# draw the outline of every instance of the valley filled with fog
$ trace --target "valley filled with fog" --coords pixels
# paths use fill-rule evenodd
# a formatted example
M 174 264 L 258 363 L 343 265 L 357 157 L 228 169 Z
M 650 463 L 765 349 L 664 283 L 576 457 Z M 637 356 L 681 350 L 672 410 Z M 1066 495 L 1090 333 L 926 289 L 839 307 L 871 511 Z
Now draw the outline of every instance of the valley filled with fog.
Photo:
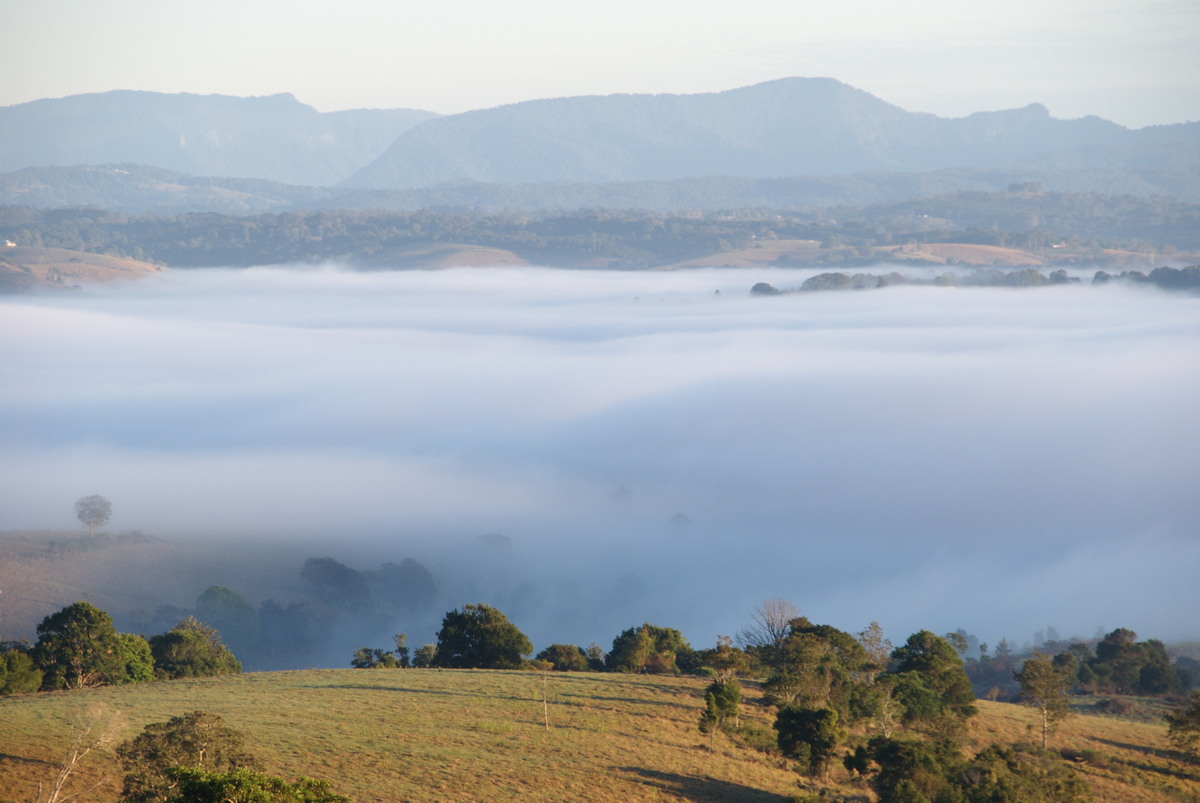
M 1144 286 L 1076 284 L 1024 289 L 900 286 L 868 291 L 750 296 L 755 282 L 797 288 L 811 272 L 773 270 L 708 270 L 639 273 L 514 269 L 363 273 L 326 268 L 173 271 L 135 283 L 1 299 L 0 530 L 72 529 L 74 500 L 98 492 L 113 502 L 112 532 L 137 530 L 211 551 L 208 566 L 250 548 L 277 568 L 279 583 L 245 581 L 236 589 L 256 606 L 312 556 L 329 556 L 361 570 L 411 556 L 431 571 L 440 596 L 424 621 L 388 623 L 377 643 L 407 629 L 415 644 L 431 640 L 440 612 L 472 602 L 495 604 L 542 649 L 549 641 L 608 644 L 620 630 L 646 621 L 679 629 L 699 648 L 738 630 L 765 596 L 791 599 L 812 619 L 855 632 L 877 619 L 895 641 L 920 628 L 1022 642 L 1049 625 L 1065 637 L 1129 627 L 1145 638 L 1196 638 L 1200 605 L 1200 426 L 1200 298 Z M 163 579 L 162 600 L 185 608 L 222 576 Z

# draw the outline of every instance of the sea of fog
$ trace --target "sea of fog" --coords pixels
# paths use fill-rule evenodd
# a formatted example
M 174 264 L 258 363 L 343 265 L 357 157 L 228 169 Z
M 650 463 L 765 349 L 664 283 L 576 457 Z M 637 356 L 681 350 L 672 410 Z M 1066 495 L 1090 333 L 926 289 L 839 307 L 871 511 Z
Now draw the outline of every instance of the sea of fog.
M 0 300 L 0 530 L 76 528 L 73 501 L 96 492 L 113 501 L 112 531 L 277 549 L 283 571 L 294 576 L 307 555 L 328 555 L 362 570 L 413 556 L 437 576 L 445 610 L 471 601 L 497 604 L 542 647 L 551 641 L 609 644 L 619 630 L 646 621 L 681 629 L 698 647 L 737 631 L 764 597 L 786 597 L 814 620 L 854 631 L 877 619 L 895 642 L 920 627 L 942 632 L 961 627 L 994 644 L 1002 635 L 1018 645 L 1046 626 L 1083 638 L 1121 626 L 1164 640 L 1200 637 L 1200 298 L 1150 288 L 1083 284 L 1026 289 L 901 286 L 869 291 L 750 296 L 754 282 L 796 288 L 810 273 L 776 271 L 599 272 L 523 269 L 361 273 L 331 269 L 176 270 L 142 282 Z M 210 583 L 200 576 L 180 593 L 191 600 Z M 255 605 L 262 593 L 238 588 Z

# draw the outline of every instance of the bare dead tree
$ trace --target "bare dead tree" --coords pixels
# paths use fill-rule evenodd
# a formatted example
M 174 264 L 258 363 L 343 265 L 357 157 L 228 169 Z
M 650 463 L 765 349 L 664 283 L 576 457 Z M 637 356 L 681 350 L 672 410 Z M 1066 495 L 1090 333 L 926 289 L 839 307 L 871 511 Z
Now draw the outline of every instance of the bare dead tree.
M 752 613 L 752 624 L 740 630 L 736 638 L 737 645 L 749 652 L 765 649 L 777 654 L 789 634 L 791 622 L 801 615 L 800 609 L 789 601 L 777 597 L 765 599 Z

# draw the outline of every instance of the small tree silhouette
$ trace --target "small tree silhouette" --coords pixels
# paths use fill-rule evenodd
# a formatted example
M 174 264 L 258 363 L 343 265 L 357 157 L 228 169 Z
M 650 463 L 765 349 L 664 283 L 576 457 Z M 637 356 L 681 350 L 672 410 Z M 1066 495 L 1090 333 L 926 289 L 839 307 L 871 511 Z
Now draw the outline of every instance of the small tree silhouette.
M 83 524 L 89 528 L 90 535 L 94 536 L 97 528 L 107 523 L 111 514 L 111 503 L 104 497 L 97 495 L 92 495 L 79 499 L 75 504 L 76 515 Z

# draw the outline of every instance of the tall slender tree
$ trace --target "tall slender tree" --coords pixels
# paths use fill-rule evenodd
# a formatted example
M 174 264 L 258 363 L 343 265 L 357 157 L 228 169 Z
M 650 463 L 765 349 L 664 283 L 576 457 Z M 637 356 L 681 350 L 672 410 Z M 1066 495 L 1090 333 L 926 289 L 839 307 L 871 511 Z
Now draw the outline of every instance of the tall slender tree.
M 1021 669 L 1013 674 L 1021 689 L 1021 699 L 1038 709 L 1041 719 L 1042 747 L 1046 748 L 1049 734 L 1056 728 L 1057 724 L 1070 715 L 1068 691 L 1071 683 L 1071 677 L 1053 662 L 1046 654 L 1037 653 L 1025 660 Z

